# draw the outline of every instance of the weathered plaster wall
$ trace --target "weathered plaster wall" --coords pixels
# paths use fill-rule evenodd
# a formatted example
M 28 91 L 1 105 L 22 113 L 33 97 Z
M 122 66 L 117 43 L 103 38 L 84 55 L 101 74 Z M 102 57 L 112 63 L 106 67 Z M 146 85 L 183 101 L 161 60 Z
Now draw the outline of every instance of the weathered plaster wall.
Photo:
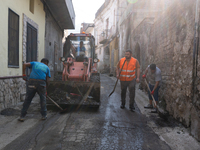
M 146 68 L 149 62 L 147 60 L 147 56 L 149 55 L 148 51 L 149 47 L 149 43 L 151 28 L 153 24 L 155 19 L 153 18 L 145 18 L 138 26 L 137 28 L 133 30 L 131 34 L 130 45 L 131 49 L 133 52 L 133 57 L 134 57 L 139 60 L 140 65 L 140 69 L 142 73 Z
M 162 85 L 159 94 L 161 103 L 159 104 L 163 107 L 175 118 L 191 129 L 191 133 L 196 139 L 200 140 L 200 85 L 199 87 L 200 79 L 200 64 L 199 66 L 200 59 L 198 55 L 197 70 L 197 76 L 196 76 L 193 68 L 194 64 L 193 50 L 194 46 L 195 20 L 196 0 L 174 0 L 170 5 L 170 7 L 158 15 L 155 14 L 145 17 L 145 12 L 132 12 L 132 16 L 129 16 L 131 22 L 130 24 L 134 26 L 134 22 L 140 22 L 136 27 L 130 27 L 130 25 L 126 23 L 127 26 L 122 26 L 121 41 L 121 52 L 123 52 L 125 46 L 132 49 L 134 57 L 140 60 L 141 72 L 143 72 L 148 65 L 155 62 L 162 72 Z M 127 28 L 131 28 L 131 36 L 127 36 L 129 29 Z M 137 18 L 141 17 L 146 18 L 141 22 Z M 145 84 L 141 81 L 142 88 L 146 88 Z
M 117 12 L 117 5 L 118 1 L 114 0 L 106 0 L 105 2 L 98 11 L 99 11 L 94 21 L 95 27 L 95 37 L 96 43 L 95 41 L 96 48 L 96 52 L 97 56 L 100 61 L 98 64 L 98 71 L 102 73 L 110 73 L 110 57 L 111 53 L 110 48 L 110 42 L 112 42 L 113 38 L 112 38 L 116 33 Z M 107 40 L 104 44 L 100 44 L 100 43 L 103 39 L 107 39 Z M 102 33 L 105 33 L 104 37 L 102 37 Z M 100 11 L 101 10 L 103 11 Z
M 140 46 L 142 53 L 140 56 L 142 59 L 142 72 L 148 64 L 155 63 L 161 69 L 162 73 L 163 80 L 162 85 L 160 91 L 160 96 L 161 104 L 165 104 L 166 110 L 175 118 L 191 129 L 191 133 L 196 139 L 200 140 L 200 106 L 199 97 L 200 89 L 198 85 L 199 81 L 199 68 L 196 79 L 193 75 L 193 51 L 195 19 L 195 14 L 196 0 L 174 0 L 174 3 L 157 19 L 153 25 L 148 25 L 146 26 L 144 22 L 137 27 L 134 32 L 133 41 L 133 47 L 138 42 Z M 195 78 L 195 85 L 193 85 L 193 81 Z
M 49 66 L 51 73 L 52 77 L 51 79 L 53 80 L 55 70 L 56 71 L 61 71 L 62 67 L 62 64 L 60 60 L 59 59 L 63 54 L 63 46 L 62 44 L 63 32 L 55 21 L 55 20 L 52 16 L 48 9 L 46 9 L 46 21 L 45 38 L 45 57 L 49 59 Z
M 187 126 L 190 126 L 191 117 L 190 110 L 192 106 L 191 102 L 192 96 L 192 86 L 193 52 L 192 48 L 193 46 L 194 30 L 195 4 L 195 0 L 191 0 L 194 2 L 183 0 L 184 1 L 177 0 L 171 8 L 167 11 L 157 20 L 153 26 L 151 31 L 150 42 L 150 48 L 148 53 L 150 54 L 148 58 L 150 63 L 156 63 L 162 71 L 163 79 L 163 86 L 161 92 L 164 93 L 162 98 L 165 99 L 167 104 L 166 109 L 176 118 L 181 122 Z

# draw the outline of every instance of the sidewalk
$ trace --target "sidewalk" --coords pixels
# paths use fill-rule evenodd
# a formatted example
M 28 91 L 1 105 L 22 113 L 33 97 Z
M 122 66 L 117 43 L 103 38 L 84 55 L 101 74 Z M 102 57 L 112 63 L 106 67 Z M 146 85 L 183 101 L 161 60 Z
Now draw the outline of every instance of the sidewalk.
M 8 113 L 5 115 L 0 115 L 0 134 L 1 132 L 0 141 L 0 150 L 4 148 L 5 146 L 13 141 L 30 129 L 42 121 L 41 119 L 40 108 L 40 104 L 39 102 L 40 100 L 38 95 L 36 95 L 33 99 L 31 104 L 29 108 L 27 116 L 24 118 L 27 119 L 23 122 L 19 122 L 18 119 L 20 115 L 20 111 L 22 107 L 23 103 L 23 102 L 18 103 L 17 106 L 12 109 L 10 109 L 4 113 Z M 48 111 L 48 119 L 52 114 L 52 113 Z
M 148 97 L 147 93 L 143 92 L 144 91 L 139 90 L 139 84 L 137 84 L 136 87 L 136 94 L 135 101 L 141 113 L 146 116 L 150 120 L 147 123 L 149 127 L 151 127 L 154 132 L 158 135 L 160 139 L 164 141 L 170 146 L 172 150 L 199 150 L 200 148 L 200 141 L 199 143 L 196 139 L 191 136 L 190 135 L 190 131 L 181 124 L 171 118 L 170 121 L 166 121 L 161 118 L 160 118 L 158 114 L 151 113 L 151 109 L 144 109 L 144 106 L 148 104 Z M 116 82 L 117 79 L 114 77 L 109 77 Z M 118 86 L 120 86 L 120 84 L 118 81 Z

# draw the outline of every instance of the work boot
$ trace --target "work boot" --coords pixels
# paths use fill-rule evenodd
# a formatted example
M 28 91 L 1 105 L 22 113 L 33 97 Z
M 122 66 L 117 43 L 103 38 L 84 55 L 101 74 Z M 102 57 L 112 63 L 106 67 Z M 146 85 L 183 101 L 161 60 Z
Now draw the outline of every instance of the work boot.
M 135 112 L 135 107 L 133 106 L 128 108 L 130 109 L 129 110 L 133 112 Z
M 25 118 L 26 117 L 20 116 L 20 119 L 19 117 L 18 121 L 23 122 L 24 122 Z
M 125 105 L 121 104 L 120 108 L 123 109 L 125 108 Z
M 153 113 L 157 113 L 157 109 L 155 108 L 150 112 Z
M 144 107 L 144 108 L 153 109 L 153 105 L 149 104 L 145 106 Z
M 46 120 L 47 119 L 47 115 L 43 116 L 42 116 L 41 120 Z

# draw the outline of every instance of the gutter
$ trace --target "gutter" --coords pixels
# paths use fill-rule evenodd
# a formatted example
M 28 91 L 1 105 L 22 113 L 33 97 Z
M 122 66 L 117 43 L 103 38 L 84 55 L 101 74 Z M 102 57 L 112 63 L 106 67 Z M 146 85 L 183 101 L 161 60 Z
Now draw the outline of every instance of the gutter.
M 194 36 L 193 51 L 193 93 L 194 91 L 195 85 L 195 81 L 197 76 L 197 72 L 198 60 L 198 55 L 199 39 L 199 0 L 196 0 L 196 4 L 195 19 L 195 29 Z

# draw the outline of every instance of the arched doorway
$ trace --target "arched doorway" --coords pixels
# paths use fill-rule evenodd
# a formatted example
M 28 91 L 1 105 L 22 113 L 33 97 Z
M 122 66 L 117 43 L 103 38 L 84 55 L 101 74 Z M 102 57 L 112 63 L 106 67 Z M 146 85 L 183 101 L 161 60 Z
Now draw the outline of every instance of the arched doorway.
M 104 65 L 103 69 L 103 73 L 110 73 L 110 51 L 108 46 L 107 45 L 104 49 L 104 56 L 103 61 Z
M 135 47 L 135 55 L 136 59 L 140 62 L 138 63 L 142 63 L 140 61 L 140 47 L 138 42 Z

